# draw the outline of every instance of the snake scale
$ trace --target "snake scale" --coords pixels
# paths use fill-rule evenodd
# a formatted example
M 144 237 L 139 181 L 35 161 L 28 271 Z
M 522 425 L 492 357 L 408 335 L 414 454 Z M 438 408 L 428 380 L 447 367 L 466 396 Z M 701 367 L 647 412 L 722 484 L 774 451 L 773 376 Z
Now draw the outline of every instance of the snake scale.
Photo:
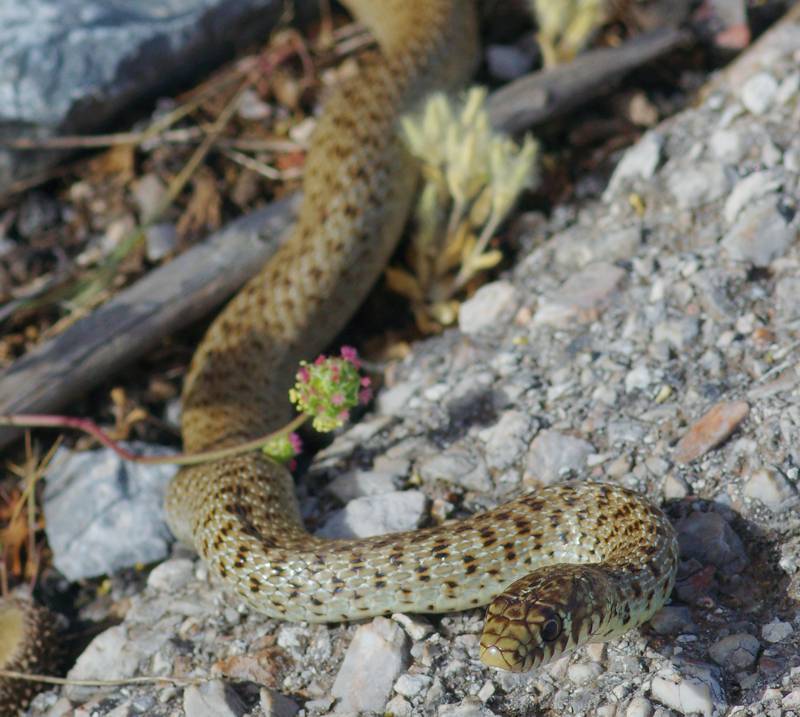
M 446 612 L 490 604 L 481 643 L 481 659 L 492 666 L 525 671 L 585 642 L 609 639 L 647 620 L 665 602 L 673 587 L 678 550 L 672 527 L 663 514 L 636 493 L 610 484 L 585 482 L 555 485 L 462 521 L 448 521 L 436 527 L 360 540 L 323 540 L 308 533 L 302 525 L 290 473 L 258 452 L 182 469 L 168 488 L 167 513 L 174 534 L 194 546 L 215 573 L 259 611 L 288 621 L 341 621 L 394 612 Z M 293 236 L 220 314 L 199 346 L 185 382 L 182 430 L 186 451 L 210 450 L 249 440 L 287 422 L 289 408 L 285 397 L 299 359 L 314 355 L 332 340 L 365 297 L 395 247 L 410 208 L 416 179 L 414 165 L 395 132 L 399 115 L 411 109 L 432 89 L 454 90 L 466 83 L 477 58 L 476 8 L 466 0 L 344 0 L 349 10 L 373 31 L 380 49 L 365 60 L 359 75 L 343 83 L 327 101 L 306 162 L 303 205 Z

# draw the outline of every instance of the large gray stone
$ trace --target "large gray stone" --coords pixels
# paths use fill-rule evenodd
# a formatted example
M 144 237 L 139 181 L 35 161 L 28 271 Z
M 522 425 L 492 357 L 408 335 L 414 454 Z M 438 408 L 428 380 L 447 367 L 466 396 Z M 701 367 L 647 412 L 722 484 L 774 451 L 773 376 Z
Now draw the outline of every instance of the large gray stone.
M 205 72 L 232 56 L 236 51 L 266 37 L 285 8 L 282 0 L 120 0 L 111 3 L 99 0 L 0 0 L 0 139 L 24 137 L 42 138 L 64 133 L 98 131 L 130 104 L 154 97 L 200 77 Z M 0 149 L 0 196 L 10 183 L 31 175 L 58 160 L 54 152 L 13 152 Z M 316 5 L 301 0 L 295 9 Z
M 122 568 L 163 559 L 167 555 L 172 538 L 164 519 L 163 500 L 166 484 L 178 468 L 171 464 L 149 465 L 123 461 L 108 449 L 80 452 L 59 449 L 48 471 L 44 497 L 44 510 L 48 542 L 53 552 L 54 565 L 69 579 L 74 580 L 110 573 Z M 135 445 L 127 447 L 135 452 L 154 454 L 170 453 L 167 449 Z

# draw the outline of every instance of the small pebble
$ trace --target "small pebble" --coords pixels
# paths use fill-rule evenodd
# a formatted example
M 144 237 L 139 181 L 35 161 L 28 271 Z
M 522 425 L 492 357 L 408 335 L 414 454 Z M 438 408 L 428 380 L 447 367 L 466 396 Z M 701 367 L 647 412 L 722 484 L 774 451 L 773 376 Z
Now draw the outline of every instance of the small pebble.
M 330 693 L 338 699 L 335 712 L 383 711 L 396 681 L 408 663 L 408 639 L 400 626 L 387 618 L 377 617 L 369 623 L 358 627 L 347 650 Z
M 351 501 L 341 510 L 334 513 L 317 533 L 319 537 L 334 538 L 343 538 L 366 537 L 417 528 L 426 514 L 427 498 L 421 491 L 408 490 L 358 498 Z
M 520 298 L 516 288 L 509 282 L 497 281 L 485 285 L 478 289 L 472 297 L 460 305 L 458 322 L 460 330 L 467 335 L 477 334 L 506 324 L 512 317 L 518 306 Z
M 376 471 L 355 471 L 340 474 L 325 487 L 328 491 L 344 504 L 357 498 L 396 492 L 398 487 L 392 475 Z
M 218 679 L 198 685 L 188 685 L 184 692 L 183 705 L 186 717 L 240 717 L 248 711 L 232 690 L 227 690 L 225 684 Z
M 774 469 L 770 468 L 764 468 L 755 471 L 744 481 L 743 493 L 746 497 L 757 500 L 775 513 L 790 506 L 788 501 L 797 495 L 793 485 L 787 481 L 783 475 Z
M 596 452 L 593 446 L 587 441 L 551 430 L 546 430 L 539 433 L 531 444 L 526 460 L 525 480 L 535 480 L 547 485 L 557 482 L 564 473 L 570 470 L 579 470 L 585 467 L 588 456 Z
M 715 512 L 695 512 L 679 520 L 675 526 L 678 537 L 682 559 L 694 558 L 704 565 L 712 565 L 724 575 L 733 575 L 742 571 L 748 562 L 742 541 L 720 514 Z
M 660 132 L 650 131 L 645 134 L 634 146 L 627 150 L 618 164 L 610 180 L 604 197 L 605 201 L 609 201 L 622 185 L 631 180 L 646 180 L 653 177 L 661 161 L 665 138 Z
M 584 323 L 595 321 L 603 310 L 625 277 L 625 271 L 615 265 L 601 262 L 590 265 L 571 277 L 548 299 L 542 302 L 534 317 L 534 324 L 547 324 L 561 327 L 577 323 Z
M 775 198 L 767 197 L 757 201 L 742 210 L 737 220 L 721 240 L 721 244 L 732 259 L 750 263 L 757 267 L 768 267 L 772 261 L 784 255 L 796 237 L 797 229 L 778 208 Z
M 758 639 L 748 633 L 729 635 L 714 643 L 709 649 L 709 654 L 716 663 L 732 671 L 738 671 L 748 669 L 755 664 L 760 647 Z
M 413 717 L 413 709 L 411 704 L 400 695 L 396 695 L 386 704 L 385 715 L 393 717 Z
M 487 467 L 482 457 L 476 452 L 462 446 L 454 445 L 440 453 L 423 459 L 418 466 L 419 475 L 427 482 L 443 480 L 468 489 L 483 492 L 490 490 L 492 486 L 491 478 Z
M 727 439 L 747 416 L 749 412 L 749 405 L 742 401 L 717 403 L 690 427 L 675 447 L 674 458 L 678 463 L 686 464 L 695 460 Z
M 437 712 L 437 717 L 495 717 L 495 713 L 487 707 L 476 697 L 468 697 L 459 703 L 440 706 Z
M 577 685 L 583 685 L 594 681 L 603 671 L 602 665 L 596 662 L 589 662 L 585 663 L 574 663 L 569 666 L 567 672 L 568 679 L 573 683 Z
M 294 717 L 301 710 L 295 701 L 279 692 L 266 688 L 262 688 L 259 693 L 261 709 L 265 717 Z
M 166 592 L 174 592 L 178 591 L 191 581 L 194 577 L 194 571 L 195 565 L 194 561 L 184 558 L 176 558 L 164 562 L 156 566 L 150 573 L 148 577 L 148 586 L 154 589 Z
M 725 196 L 730 191 L 730 180 L 722 165 L 717 162 L 698 162 L 680 171 L 676 171 L 669 175 L 667 182 L 668 189 L 681 209 L 699 208 Z
M 742 102 L 749 112 L 755 115 L 763 115 L 768 111 L 774 100 L 778 90 L 778 84 L 773 76 L 765 72 L 761 72 L 753 76 L 745 82 L 741 90 L 741 98 Z
M 719 703 L 722 693 L 722 689 L 717 680 L 709 674 L 705 674 L 703 679 L 693 676 L 681 674 L 674 669 L 669 669 L 660 671 L 653 679 L 651 685 L 651 694 L 654 699 L 682 715 L 693 715 L 698 713 L 706 717 L 713 717 L 715 710 L 715 700 Z
M 750 205 L 756 200 L 761 198 L 768 194 L 776 192 L 780 189 L 783 183 L 781 177 L 771 170 L 753 172 L 737 182 L 727 199 L 723 209 L 723 215 L 729 224 L 733 222 L 744 208 Z
M 775 618 L 770 622 L 762 626 L 762 636 L 767 642 L 774 643 L 778 643 L 784 640 L 794 632 L 791 623 L 785 622 Z
M 627 706 L 625 713 L 625 717 L 652 717 L 653 713 L 653 707 L 649 700 L 643 697 L 634 697 Z
M 508 411 L 503 414 L 495 425 L 482 431 L 479 436 L 485 443 L 486 462 L 490 469 L 503 470 L 515 464 L 522 456 L 529 445 L 533 428 L 531 418 L 525 413 L 518 411 Z
M 661 635 L 676 635 L 690 633 L 696 633 L 698 629 L 691 616 L 690 609 L 684 606 L 668 605 L 663 607 L 650 619 L 649 623 L 654 630 Z

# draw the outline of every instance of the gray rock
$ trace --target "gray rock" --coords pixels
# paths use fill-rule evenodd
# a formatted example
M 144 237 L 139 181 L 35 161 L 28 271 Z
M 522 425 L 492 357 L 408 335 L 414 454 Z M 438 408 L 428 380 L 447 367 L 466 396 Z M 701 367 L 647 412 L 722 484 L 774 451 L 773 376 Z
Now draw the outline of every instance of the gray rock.
M 682 559 L 693 558 L 704 564 L 714 565 L 724 576 L 740 573 L 747 563 L 747 558 L 742 541 L 720 514 L 715 512 L 696 512 L 678 521 L 676 526 Z
M 697 633 L 698 629 L 691 616 L 690 609 L 684 606 L 667 605 L 661 608 L 650 620 L 650 625 L 658 634 L 665 635 L 692 634 Z
M 412 698 L 426 691 L 433 679 L 430 676 L 423 674 L 404 673 L 396 681 L 394 687 L 395 692 L 405 697 Z
M 149 262 L 157 262 L 171 254 L 177 250 L 178 242 L 178 237 L 177 230 L 174 224 L 170 223 L 159 223 L 147 227 L 145 231 L 146 256 Z
M 163 559 L 168 553 L 172 538 L 164 519 L 163 500 L 166 485 L 177 469 L 174 465 L 146 465 L 123 461 L 108 449 L 76 453 L 60 448 L 47 474 L 44 498 L 46 530 L 55 565 L 68 579 L 73 580 L 111 573 L 121 568 Z M 150 455 L 165 455 L 173 451 L 144 444 L 128 444 L 127 448 L 138 453 Z
M 779 212 L 774 198 L 765 198 L 744 209 L 737 220 L 722 240 L 722 245 L 734 260 L 749 262 L 758 267 L 767 267 L 772 261 L 785 253 L 796 237 L 797 229 Z
M 467 335 L 476 334 L 489 330 L 498 328 L 498 324 L 502 325 L 510 321 L 519 303 L 519 295 L 516 288 L 510 283 L 505 281 L 497 281 L 485 285 L 476 291 L 473 296 L 462 304 L 459 310 L 459 328 Z
M 443 480 L 466 488 L 470 490 L 485 491 L 489 490 L 492 484 L 489 472 L 482 458 L 475 452 L 463 446 L 452 445 L 443 452 L 423 459 L 418 466 L 419 473 L 424 480 L 429 481 Z
M 570 470 L 579 470 L 585 467 L 587 457 L 596 451 L 594 447 L 587 441 L 552 430 L 546 430 L 539 433 L 532 443 L 526 459 L 526 477 L 530 477 L 547 485 L 558 481 L 562 474 Z
M 678 205 L 684 209 L 691 209 L 699 207 L 714 201 L 726 195 L 730 188 L 730 180 L 723 166 L 717 162 L 701 162 L 672 172 L 669 176 L 667 182 L 668 188 Z
M 400 626 L 388 619 L 377 617 L 372 622 L 358 627 L 346 652 L 331 691 L 338 701 L 335 708 L 336 712 L 383 711 L 397 679 L 408 663 L 408 639 Z
M 741 91 L 741 101 L 751 114 L 760 115 L 765 114 L 770 108 L 776 96 L 778 89 L 778 84 L 773 76 L 765 72 L 761 72 L 750 77 L 743 85 Z
M 355 499 L 363 497 L 384 494 L 396 491 L 398 487 L 392 474 L 375 471 L 353 471 L 338 476 L 327 485 L 327 491 L 338 498 L 343 504 Z
M 698 319 L 694 317 L 683 317 L 685 318 L 667 320 L 655 326 L 653 332 L 653 341 L 664 341 L 676 349 L 681 350 L 696 339 L 700 331 L 700 323 Z
M 265 717 L 293 717 L 301 710 L 295 701 L 277 691 L 264 688 L 259 692 L 260 700 L 260 707 Z
M 681 715 L 693 715 L 698 713 L 704 717 L 711 717 L 716 713 L 724 713 L 727 706 L 717 670 L 699 663 L 690 665 L 682 663 L 673 665 L 658 672 L 651 682 L 651 697 Z
M 418 528 L 425 514 L 427 498 L 421 491 L 408 490 L 358 498 L 349 502 L 345 508 L 334 513 L 316 534 L 321 537 L 330 538 L 342 538 L 367 537 Z
M 750 634 L 742 633 L 727 636 L 716 642 L 709 648 L 709 654 L 716 663 L 730 670 L 737 671 L 748 669 L 754 665 L 760 648 L 759 640 Z
M 506 411 L 495 425 L 481 432 L 480 437 L 485 443 L 485 449 L 486 461 L 489 468 L 503 470 L 515 464 L 521 457 L 529 445 L 533 428 L 531 418 L 525 413 L 518 411 Z
M 791 623 L 782 621 L 775 617 L 772 621 L 762 626 L 762 636 L 767 642 L 774 643 L 778 643 L 789 637 L 794 631 Z
M 385 714 L 394 717 L 413 717 L 414 714 L 412 705 L 400 695 L 395 695 L 387 704 L 385 710 Z
M 735 165 L 739 164 L 744 158 L 749 150 L 750 144 L 742 134 L 732 129 L 724 128 L 715 131 L 711 136 L 709 142 L 709 147 L 716 158 L 728 164 Z
M 278 0 L 167 0 L 145 3 L 134 0 L 120 0 L 110 3 L 99 0 L 29 0 L 22 6 L 10 0 L 1 0 L 0 5 L 0 136 L 45 138 L 62 133 L 97 131 L 124 108 L 169 90 L 230 57 L 232 48 L 245 47 L 264 39 L 279 17 L 284 5 Z M 11 152 L 0 149 L 0 195 L 12 183 L 35 174 L 59 159 L 58 152 Z
M 598 677 L 603 673 L 603 668 L 601 664 L 594 661 L 588 662 L 581 662 L 570 664 L 567 670 L 567 678 L 574 684 L 579 685 L 583 685 L 595 682 Z
M 723 213 L 725 220 L 730 224 L 738 217 L 742 209 L 750 205 L 756 200 L 779 190 L 783 184 L 782 176 L 776 170 L 765 170 L 751 173 L 737 182 L 727 199 L 724 206 Z
M 653 713 L 653 707 L 649 700 L 643 697 L 635 697 L 628 703 L 623 717 L 651 717 Z
M 778 311 L 778 315 L 782 321 L 787 322 L 795 321 L 800 318 L 800 277 L 794 276 L 788 276 L 779 280 L 775 288 L 775 295 Z
M 213 680 L 199 685 L 191 685 L 185 688 L 183 704 L 186 717 L 240 717 L 248 711 L 238 697 L 231 691 L 226 689 L 225 683 L 219 680 Z
M 638 179 L 645 180 L 653 177 L 660 163 L 664 144 L 664 137 L 660 132 L 650 131 L 645 134 L 634 146 L 627 150 L 615 169 L 603 198 L 607 201 L 627 182 Z
M 145 656 L 138 648 L 138 644 L 130 640 L 126 629 L 122 624 L 106 630 L 93 639 L 77 660 L 68 674 L 68 678 L 74 680 L 110 680 L 130 678 L 136 674 L 140 662 Z M 73 700 L 80 700 L 96 690 L 74 685 L 65 689 L 66 696 Z
M 625 276 L 625 270 L 612 264 L 600 262 L 590 265 L 571 277 L 549 298 L 542 302 L 534 317 L 534 324 L 547 324 L 561 327 L 576 323 L 584 323 L 596 320 L 598 316 L 607 305 Z
M 160 590 L 166 592 L 174 592 L 179 590 L 189 583 L 193 579 L 195 566 L 193 561 L 186 558 L 175 558 L 164 562 L 154 568 L 148 576 L 148 586 L 156 590 Z
M 753 472 L 744 482 L 743 493 L 746 497 L 760 501 L 767 507 L 774 511 L 779 511 L 789 507 L 788 501 L 796 495 L 796 490 L 779 472 L 771 468 L 763 468 Z
M 495 717 L 495 713 L 487 707 L 476 697 L 468 697 L 457 704 L 442 705 L 437 712 L 437 717 Z

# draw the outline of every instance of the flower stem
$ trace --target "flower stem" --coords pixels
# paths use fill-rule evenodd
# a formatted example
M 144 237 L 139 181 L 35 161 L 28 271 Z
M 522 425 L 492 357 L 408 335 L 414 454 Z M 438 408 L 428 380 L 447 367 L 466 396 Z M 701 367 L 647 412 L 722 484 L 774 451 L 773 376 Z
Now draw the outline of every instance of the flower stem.
M 16 414 L 14 415 L 0 415 L 0 425 L 28 428 L 35 427 L 65 428 L 78 430 L 90 435 L 125 460 L 143 464 L 160 464 L 193 465 L 241 454 L 259 449 L 267 442 L 280 435 L 294 431 L 308 420 L 308 416 L 301 413 L 281 429 L 237 445 L 215 450 L 189 454 L 181 453 L 165 456 L 143 456 L 129 451 L 112 438 L 95 423 L 88 419 L 68 416 L 33 414 Z

